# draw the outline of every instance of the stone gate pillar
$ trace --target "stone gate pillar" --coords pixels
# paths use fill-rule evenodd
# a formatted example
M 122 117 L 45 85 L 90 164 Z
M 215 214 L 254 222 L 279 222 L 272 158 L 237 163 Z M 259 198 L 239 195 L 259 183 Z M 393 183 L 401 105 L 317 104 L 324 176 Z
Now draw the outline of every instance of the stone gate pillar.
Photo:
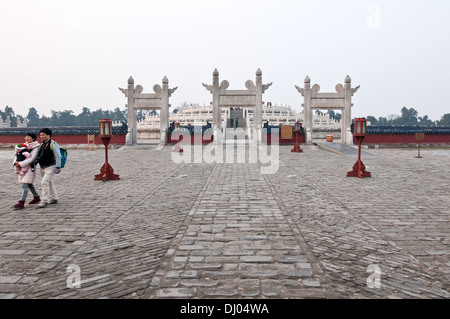
M 256 103 L 254 113 L 254 126 L 255 132 L 257 135 L 257 141 L 260 143 L 262 139 L 262 134 L 261 130 L 262 124 L 262 99 L 263 91 L 262 76 L 262 72 L 259 68 L 256 72 Z
M 213 97 L 212 105 L 213 107 L 213 121 L 212 125 L 213 133 L 213 137 L 214 143 L 220 143 L 222 136 L 221 127 L 222 129 L 222 118 L 220 102 L 220 90 L 219 77 L 219 73 L 216 68 L 213 72 L 213 82 L 212 86 L 203 84 L 209 90 Z
M 168 136 L 167 132 L 169 127 L 169 97 L 170 95 L 168 82 L 169 84 L 168 78 L 165 76 L 162 80 L 162 93 L 161 100 L 160 123 L 160 142 L 162 145 L 166 145 L 168 141 Z
M 345 94 L 344 108 L 342 111 L 342 133 L 341 142 L 344 144 L 349 145 L 353 144 L 353 137 L 351 132 L 352 116 L 352 98 L 354 91 L 351 86 L 351 78 L 347 75 L 344 86 Z
M 306 137 L 305 135 L 305 141 L 307 145 L 311 145 L 312 143 L 312 138 L 313 118 L 313 114 L 311 104 L 311 95 L 312 91 L 311 86 L 311 79 L 307 76 L 304 81 L 304 94 L 303 92 L 304 98 L 304 124 Z
M 134 95 L 135 91 L 134 84 L 134 80 L 131 76 L 128 80 L 128 93 L 127 98 L 128 102 L 127 106 L 128 114 L 127 112 L 128 118 L 128 125 L 127 144 L 136 145 L 137 143 L 137 113 L 134 107 Z
M 213 122 L 213 126 L 214 130 L 220 130 L 222 125 L 221 124 L 222 119 L 221 118 L 221 113 L 219 94 L 220 87 L 219 86 L 219 73 L 217 69 L 215 69 L 213 73 Z

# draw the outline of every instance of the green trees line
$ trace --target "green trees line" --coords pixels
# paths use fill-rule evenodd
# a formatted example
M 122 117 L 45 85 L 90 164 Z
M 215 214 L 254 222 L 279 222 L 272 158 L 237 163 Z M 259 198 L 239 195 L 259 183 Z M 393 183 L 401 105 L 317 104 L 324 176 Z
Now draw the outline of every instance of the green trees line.
M 444 114 L 441 119 L 437 121 L 433 121 L 429 119 L 428 114 L 421 117 L 416 109 L 403 107 L 401 110 L 401 115 L 397 115 L 393 114 L 386 117 L 381 117 L 377 118 L 370 115 L 365 118 L 374 126 L 450 126 L 450 113 Z M 331 119 L 341 120 L 341 113 L 336 113 L 332 110 L 330 110 L 326 113 L 316 111 L 317 114 L 328 114 Z
M 72 110 L 56 111 L 51 110 L 51 116 L 39 115 L 37 110 L 33 107 L 31 107 L 28 112 L 26 118 L 28 122 L 27 127 L 43 127 L 50 126 L 48 127 L 64 126 L 94 126 L 98 125 L 100 119 L 105 118 L 111 119 L 112 121 L 127 122 L 127 109 L 121 110 L 117 108 L 112 111 L 99 109 L 92 111 L 88 107 L 83 107 L 82 111 L 76 116 Z M 0 116 L 3 121 L 9 116 L 11 123 L 10 127 L 17 127 L 17 117 L 23 122 L 24 118 L 22 115 L 15 114 L 14 110 L 7 105 L 3 111 L 0 110 Z M 145 117 L 146 112 L 140 110 L 137 114 L 138 121 L 143 120 Z M 151 113 L 156 113 L 156 111 L 152 111 Z
M 446 114 L 442 116 L 441 120 L 437 121 L 433 121 L 429 119 L 428 115 L 420 116 L 419 115 L 418 111 L 413 108 L 409 108 L 403 107 L 401 110 L 401 115 L 390 115 L 387 117 L 379 117 L 378 119 L 373 116 L 367 116 L 367 120 L 373 125 L 382 126 L 398 126 L 402 125 L 407 126 L 416 126 L 414 125 L 423 126 L 437 126 L 435 125 L 444 126 L 450 126 L 450 113 Z

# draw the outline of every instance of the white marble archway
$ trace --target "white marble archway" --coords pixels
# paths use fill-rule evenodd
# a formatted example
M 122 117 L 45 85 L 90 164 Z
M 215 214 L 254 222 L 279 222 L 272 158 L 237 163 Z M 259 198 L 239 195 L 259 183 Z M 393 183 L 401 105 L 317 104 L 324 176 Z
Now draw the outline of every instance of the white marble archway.
M 311 88 L 311 79 L 307 76 L 304 81 L 304 87 L 302 88 L 295 86 L 298 92 L 301 93 L 304 98 L 304 105 L 303 103 L 305 119 L 304 126 L 306 134 L 306 144 L 312 144 L 313 116 L 313 110 L 339 110 L 342 112 L 341 123 L 341 141 L 343 144 L 350 145 L 353 143 L 353 139 L 351 131 L 352 118 L 351 114 L 352 102 L 352 96 L 359 90 L 360 86 L 353 88 L 351 86 L 351 78 L 347 75 L 344 85 L 340 84 L 336 85 L 336 93 L 319 93 L 321 87 L 315 83 Z

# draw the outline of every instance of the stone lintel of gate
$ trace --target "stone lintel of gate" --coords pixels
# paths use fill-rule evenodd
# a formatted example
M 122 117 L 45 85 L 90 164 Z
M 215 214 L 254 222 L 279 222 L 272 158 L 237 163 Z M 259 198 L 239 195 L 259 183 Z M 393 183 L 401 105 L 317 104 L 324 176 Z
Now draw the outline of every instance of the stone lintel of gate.
M 167 76 L 162 79 L 162 87 L 158 84 L 154 85 L 153 88 L 154 93 L 142 93 L 144 88 L 140 85 L 134 86 L 134 80 L 131 76 L 128 81 L 128 89 L 123 89 L 119 88 L 125 95 L 128 99 L 127 110 L 128 108 L 128 125 L 127 144 L 136 145 L 137 143 L 137 110 L 160 110 L 160 143 L 164 145 L 167 144 L 168 137 L 167 133 L 169 125 L 169 110 L 170 106 L 169 101 L 169 97 L 178 89 L 176 88 L 169 89 Z

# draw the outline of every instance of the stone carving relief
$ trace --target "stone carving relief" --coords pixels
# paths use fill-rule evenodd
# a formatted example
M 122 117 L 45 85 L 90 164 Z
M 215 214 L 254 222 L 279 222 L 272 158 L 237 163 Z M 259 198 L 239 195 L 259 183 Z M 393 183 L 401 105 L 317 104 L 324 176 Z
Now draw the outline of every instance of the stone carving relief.
M 249 90 L 256 89 L 256 87 L 253 81 L 252 80 L 248 80 L 247 82 L 246 80 L 245 87 Z
M 153 86 L 153 91 L 158 94 L 159 93 L 163 92 L 162 91 L 162 89 L 160 85 L 158 84 L 157 84 Z
M 263 93 L 273 85 L 273 82 L 271 82 L 271 83 L 263 85 L 262 86 L 262 91 Z
M 137 85 L 135 89 L 135 93 L 140 94 L 143 92 L 143 86 L 141 85 Z
M 213 85 L 210 85 L 202 83 L 203 86 L 212 94 L 214 89 Z
M 219 88 L 222 90 L 224 90 L 228 89 L 230 84 L 229 83 L 227 80 L 223 80 L 221 83 Z

